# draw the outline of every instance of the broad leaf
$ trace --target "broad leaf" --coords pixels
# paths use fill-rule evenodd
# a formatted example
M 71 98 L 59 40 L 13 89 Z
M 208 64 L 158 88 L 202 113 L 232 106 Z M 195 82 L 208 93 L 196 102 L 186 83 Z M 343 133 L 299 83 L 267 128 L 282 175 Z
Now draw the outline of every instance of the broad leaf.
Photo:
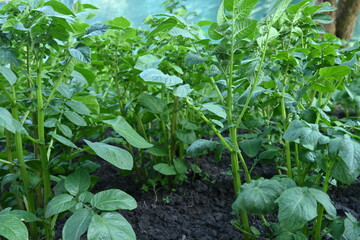
M 289 189 L 285 190 L 276 201 L 278 203 L 279 207 L 278 217 L 282 230 L 293 231 L 301 229 L 307 222 L 314 219 L 317 215 L 317 202 L 315 198 L 307 188 L 294 187 Z
M 286 140 L 298 143 L 302 145 L 304 147 L 311 150 L 314 150 L 315 146 L 319 143 L 325 143 L 328 139 L 320 133 L 319 130 L 319 126 L 316 124 L 309 124 L 298 120 L 294 120 L 289 124 L 288 128 L 285 132 L 283 138 Z
M 100 210 L 107 211 L 114 211 L 119 209 L 132 210 L 136 208 L 137 204 L 134 198 L 128 194 L 118 189 L 112 189 L 108 190 L 102 191 L 94 195 L 94 196 L 91 200 L 91 205 L 96 208 Z
M 65 145 L 72 148 L 79 149 L 76 145 L 66 138 L 57 134 L 53 132 L 50 132 L 49 135 L 50 135 L 55 139 Z
M 0 126 L 4 127 L 4 128 L 13 133 L 27 133 L 25 129 L 22 126 L 19 121 L 15 120 L 7 109 L 0 107 Z
M 328 214 L 334 217 L 336 217 L 336 210 L 334 206 L 331 202 L 329 195 L 322 191 L 317 189 L 311 188 L 309 190 L 316 200 L 318 202 L 322 205 L 323 205 L 325 209 Z
M 66 101 L 66 105 L 70 107 L 73 110 L 79 114 L 84 115 L 90 115 L 91 112 L 86 105 L 78 101 L 72 100 L 68 100 L 70 101 Z
M 30 222 L 43 221 L 34 214 L 30 212 L 22 210 L 13 210 L 12 209 L 11 214 L 19 218 L 19 220 L 21 220 L 26 222 Z
M 84 37 L 85 38 L 91 36 L 101 35 L 102 34 L 106 32 L 110 27 L 108 25 L 99 23 L 97 23 L 93 25 L 87 29 L 86 34 Z
M 131 22 L 125 18 L 123 17 L 118 17 L 116 18 L 115 18 L 109 21 L 104 22 L 104 23 L 113 28 L 126 28 L 131 26 Z
M 132 128 L 131 125 L 122 117 L 120 116 L 115 119 L 111 120 L 105 120 L 104 122 L 112 126 L 113 129 L 121 136 L 125 138 L 128 143 L 137 148 L 149 148 L 153 146 L 153 145 L 149 143 Z
M 161 58 L 161 59 L 151 54 L 147 54 L 149 55 L 140 56 L 137 61 L 134 67 L 136 69 L 143 71 L 150 68 L 154 69 L 158 68 L 158 66 L 162 61 L 165 58 Z
M 78 126 L 87 126 L 87 124 L 84 119 L 84 118 L 79 115 L 75 112 L 69 111 L 65 111 L 64 114 L 67 119 L 73 123 Z
M 143 93 L 138 96 L 137 99 L 140 105 L 150 112 L 156 114 L 162 114 L 166 112 L 166 106 L 167 108 L 166 102 L 155 96 L 148 94 Z
M 277 207 L 275 201 L 280 195 L 284 190 L 283 186 L 276 180 L 270 180 L 261 178 L 256 180 L 252 180 L 250 183 L 246 183 L 242 185 L 239 192 L 238 197 L 234 203 L 233 202 L 232 208 L 237 211 L 244 210 L 249 213 L 254 214 L 272 214 Z
M 63 194 L 56 196 L 50 200 L 50 201 L 47 206 L 45 213 L 45 217 L 48 218 L 56 214 L 66 211 L 70 209 L 76 205 L 76 201 L 73 196 L 72 196 L 68 194 Z
M 222 119 L 226 119 L 226 113 L 225 111 L 221 106 L 214 103 L 206 103 L 202 105 L 204 109 L 205 109 L 222 118 Z
M 208 61 L 200 56 L 202 55 L 195 53 L 191 52 L 187 54 L 185 58 L 184 63 L 186 65 L 194 65 L 202 63 L 206 61 Z
M 73 48 L 69 49 L 70 55 L 76 59 L 81 62 L 88 63 L 92 62 L 91 61 L 91 52 L 90 48 L 86 45 L 82 44 L 80 44 L 75 48 Z
M 267 13 L 265 18 L 269 18 L 271 19 L 271 23 L 275 23 L 283 14 L 286 10 L 288 6 L 292 1 L 293 0 L 274 0 L 272 3 L 272 5 Z
M 181 85 L 175 88 L 173 94 L 174 96 L 181 97 L 185 97 L 189 95 L 193 90 L 194 89 L 191 89 L 189 84 L 184 84 L 186 85 Z
M 83 192 L 87 191 L 90 186 L 91 180 L 88 172 L 82 169 L 78 169 L 73 173 L 66 177 L 65 182 L 65 188 L 71 195 L 75 196 Z
M 188 154 L 192 156 L 199 156 L 205 154 L 210 151 L 214 150 L 217 144 L 217 142 L 212 141 L 204 139 L 200 139 L 191 144 L 191 146 L 186 150 L 187 154 Z
M 127 170 L 131 170 L 133 167 L 133 158 L 129 152 L 123 149 L 114 146 L 99 142 L 93 143 L 87 140 L 84 140 L 97 155 L 102 158 L 106 161 L 121 169 Z
M 86 209 L 79 209 L 66 221 L 64 227 L 62 231 L 62 236 L 63 240 L 77 240 L 86 232 L 88 228 L 93 215 L 93 214 L 90 210 Z
M 10 240 L 28 240 L 29 236 L 26 225 L 19 219 L 15 216 L 10 213 L 3 213 L 5 214 L 0 214 L 0 236 L 2 236 Z
M 165 74 L 159 70 L 151 68 L 144 71 L 140 74 L 140 77 L 146 82 L 157 84 L 165 85 L 167 87 L 176 86 L 174 85 L 182 84 L 183 82 L 183 80 L 176 76 L 172 76 L 167 74 Z
M 169 175 L 167 176 L 173 175 L 177 175 L 177 173 L 175 167 L 172 165 L 171 165 L 164 163 L 159 163 L 153 166 L 154 170 L 155 170 L 164 175 Z
M 45 6 L 47 5 L 52 7 L 56 12 L 67 15 L 71 15 L 75 16 L 74 14 L 66 5 L 59 1 L 51 0 L 44 3 L 44 7 Z
M 118 213 L 111 212 L 109 213 L 104 213 L 100 216 L 96 214 L 94 214 L 91 220 L 88 231 L 87 236 L 87 240 L 100 240 L 98 239 L 115 240 L 123 239 L 130 240 L 136 240 L 136 236 L 131 226 L 123 216 Z
M 340 80 L 345 76 L 349 74 L 350 74 L 351 70 L 352 69 L 347 66 L 332 66 L 334 67 L 329 67 L 321 68 L 319 72 L 319 75 L 324 78 L 329 79 L 336 80 Z
M 257 21 L 252 19 L 246 19 L 236 22 L 234 30 L 233 29 L 235 37 L 239 39 L 243 39 L 249 37 L 256 29 Z
M 177 36 L 181 36 L 185 38 L 195 39 L 195 37 L 188 31 L 187 30 L 175 27 L 176 28 L 172 28 L 168 33 L 172 36 L 177 37 Z
M 260 149 L 262 145 L 262 140 L 257 138 L 256 139 L 246 140 L 242 141 L 244 142 L 239 143 L 241 150 L 245 152 L 247 156 L 251 157 L 255 157 L 259 152 Z

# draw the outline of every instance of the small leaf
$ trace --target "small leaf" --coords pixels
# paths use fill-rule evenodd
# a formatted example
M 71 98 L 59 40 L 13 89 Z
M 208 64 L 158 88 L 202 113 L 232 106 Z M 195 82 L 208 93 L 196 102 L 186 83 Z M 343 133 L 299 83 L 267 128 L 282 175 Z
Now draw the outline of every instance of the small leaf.
M 87 191 L 90 186 L 91 180 L 88 172 L 82 169 L 78 169 L 78 170 L 71 174 L 65 178 L 65 188 L 71 195 L 75 196 L 79 194 L 80 193 Z
M 187 154 L 188 154 L 192 156 L 199 156 L 204 154 L 210 151 L 213 151 L 215 148 L 217 144 L 217 142 L 212 141 L 204 139 L 198 139 L 198 140 L 191 144 L 191 146 L 186 150 Z
M 115 119 L 111 120 L 105 120 L 104 122 L 112 126 L 113 129 L 121 136 L 125 138 L 128 143 L 137 148 L 149 148 L 153 146 L 153 145 L 149 143 L 133 129 L 129 123 L 122 117 L 120 116 Z
M 149 55 L 140 56 L 137 61 L 134 67 L 136 69 L 144 71 L 145 70 L 151 68 L 155 69 L 159 67 L 158 66 L 162 61 L 164 58 L 159 59 L 159 58 L 151 54 L 147 54 Z
M 0 72 L 5 78 L 9 83 L 11 86 L 15 84 L 17 80 L 17 78 L 15 74 L 13 73 L 11 69 L 6 67 L 0 66 Z
M 76 240 L 80 239 L 82 235 L 86 232 L 88 228 L 93 215 L 93 214 L 90 210 L 86 209 L 79 209 L 66 221 L 64 227 L 62 231 L 62 236 L 63 240 Z
M 98 239 L 115 240 L 123 239 L 130 240 L 136 240 L 136 236 L 131 226 L 123 216 L 118 213 L 111 212 L 109 213 L 104 213 L 100 216 L 96 214 L 94 214 L 91 220 L 88 231 L 87 236 L 87 240 L 100 240 Z
M 79 149 L 76 145 L 66 138 L 55 133 L 51 131 L 49 134 L 50 135 L 56 139 L 58 141 L 67 146 L 72 148 Z
M 75 48 L 73 48 L 69 49 L 70 55 L 76 59 L 81 62 L 87 63 L 91 63 L 91 52 L 90 48 L 86 45 L 82 44 L 80 44 Z
M 147 69 L 140 74 L 140 77 L 146 82 L 157 84 L 162 84 L 168 87 L 169 87 L 184 83 L 183 82 L 183 80 L 175 76 L 170 76 L 172 75 L 165 74 L 159 70 L 151 68 L 149 69 Z
M 155 96 L 143 93 L 144 94 L 140 94 L 137 98 L 137 102 L 138 101 L 140 105 L 150 112 L 156 114 L 162 114 L 166 112 L 166 106 L 167 108 L 166 102 Z
M 63 124 L 59 124 L 58 129 L 59 127 L 59 129 L 66 137 L 71 138 L 72 136 L 72 131 L 68 126 Z
M 194 65 L 202 63 L 206 61 L 208 61 L 200 56 L 202 55 L 195 53 L 191 52 L 187 54 L 185 58 L 184 63 L 186 65 Z
M 65 102 L 67 106 L 68 106 L 73 109 L 73 110 L 79 114 L 84 115 L 90 115 L 91 111 L 82 103 L 74 100 L 69 100 Z
M 114 211 L 119 209 L 132 210 L 136 208 L 137 204 L 134 198 L 128 194 L 118 189 L 112 189 L 108 190 L 102 191 L 94 195 L 94 196 L 91 200 L 91 205 L 96 208 L 100 210 L 107 211 Z
M 114 146 L 99 142 L 93 143 L 87 140 L 84 140 L 97 155 L 102 158 L 106 161 L 121 169 L 127 170 L 131 170 L 133 167 L 133 158 L 130 153 L 123 149 Z
M 214 103 L 206 103 L 202 105 L 204 109 L 205 109 L 224 119 L 226 119 L 226 113 L 225 111 L 221 106 Z
M 68 194 L 63 194 L 56 196 L 50 200 L 50 201 L 47 206 L 45 213 L 45 217 L 48 218 L 56 214 L 66 211 L 70 209 L 76 205 L 76 201 L 75 201 L 74 197 Z
M 175 167 L 172 165 L 171 165 L 164 163 L 159 163 L 153 166 L 154 170 L 155 170 L 164 175 L 170 176 L 171 175 L 177 175 L 177 173 Z
M 101 35 L 102 34 L 106 32 L 110 27 L 108 25 L 99 23 L 97 23 L 93 25 L 86 30 L 86 34 L 85 34 L 84 38 L 91 36 Z
M 173 94 L 174 96 L 181 97 L 185 97 L 189 95 L 193 90 L 194 89 L 191 89 L 189 84 L 184 84 L 186 85 L 181 85 L 175 88 Z
M 82 117 L 76 113 L 71 111 L 65 111 L 64 114 L 67 119 L 73 123 L 78 126 L 87 126 L 87 124 L 83 118 L 84 117 Z
M 10 240 L 28 240 L 29 236 L 26 225 L 19 219 L 15 216 L 10 213 L 3 213 L 5 214 L 0 214 L 0 236 L 2 236 Z

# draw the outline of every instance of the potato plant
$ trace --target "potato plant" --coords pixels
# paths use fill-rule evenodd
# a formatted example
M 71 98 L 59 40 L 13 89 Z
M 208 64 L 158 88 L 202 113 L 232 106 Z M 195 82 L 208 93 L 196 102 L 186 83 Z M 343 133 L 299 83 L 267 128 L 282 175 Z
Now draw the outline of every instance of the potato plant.
M 345 219 L 338 216 L 328 193 L 330 189 L 352 183 L 357 180 L 360 172 L 360 132 L 358 116 L 359 44 L 343 49 L 343 41 L 325 32 L 319 23 L 328 24 L 333 20 L 325 13 L 336 9 L 328 5 L 314 6 L 307 0 L 291 5 L 291 0 L 275 0 L 262 20 L 256 21 L 250 16 L 258 0 L 223 0 L 219 8 L 216 22 L 201 21 L 195 25 L 174 14 L 161 14 L 147 17 L 144 21 L 151 30 L 134 29 L 126 18 L 120 17 L 90 26 L 86 22 L 93 14 L 94 6 L 79 1 L 69 5 L 57 0 L 11 1 L 0 10 L 1 25 L 0 72 L 1 89 L 0 100 L 0 176 L 1 183 L 0 212 L 0 235 L 8 239 L 52 239 L 61 234 L 63 239 L 79 239 L 86 233 L 88 239 L 137 239 L 131 226 L 117 210 L 132 210 L 136 208 L 136 200 L 118 188 L 92 193 L 97 178 L 91 175 L 100 165 L 99 157 L 122 170 L 122 174 L 134 173 L 144 189 L 166 186 L 170 188 L 187 180 L 190 174 L 202 173 L 196 161 L 200 155 L 212 152 L 216 160 L 221 161 L 224 150 L 230 153 L 230 163 L 235 195 L 232 207 L 238 217 L 232 224 L 246 240 L 263 238 L 280 240 L 295 239 L 357 239 L 359 235 L 359 223 L 349 213 Z M 272 163 L 278 174 L 270 179 L 254 175 L 253 170 L 258 163 Z M 254 215 L 262 221 L 267 236 L 262 236 L 249 220 L 249 215 Z M 337 118 L 332 111 L 338 105 L 345 107 L 345 118 Z M 54 232 L 60 220 L 66 223 L 60 232 Z M 277 216 L 277 221 L 270 223 L 268 215 Z M 185 156 L 191 156 L 196 160 L 188 163 Z

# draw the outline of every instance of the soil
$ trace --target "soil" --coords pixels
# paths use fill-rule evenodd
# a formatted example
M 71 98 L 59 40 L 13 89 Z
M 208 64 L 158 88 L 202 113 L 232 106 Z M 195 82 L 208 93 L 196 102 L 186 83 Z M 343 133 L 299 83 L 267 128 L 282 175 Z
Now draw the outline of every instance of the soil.
M 232 240 L 243 239 L 241 233 L 230 223 L 237 218 L 232 213 L 231 205 L 234 200 L 234 192 L 230 172 L 229 157 L 225 155 L 220 163 L 215 163 L 211 156 L 203 157 L 199 160 L 199 165 L 203 172 L 202 177 L 198 176 L 193 180 L 191 175 L 184 184 L 176 187 L 174 191 L 159 190 L 155 193 L 150 190 L 146 192 L 142 191 L 140 186 L 136 183 L 134 175 L 120 176 L 117 168 L 101 160 L 101 167 L 94 173 L 101 178 L 93 190 L 94 194 L 99 191 L 114 188 L 121 189 L 134 197 L 139 205 L 134 211 L 121 211 L 122 215 L 130 222 L 134 229 L 138 240 Z M 355 218 L 360 219 L 360 183 L 356 182 L 346 188 L 336 188 L 329 193 L 340 216 L 345 216 L 345 212 L 351 213 Z M 270 178 L 276 174 L 274 166 L 259 164 L 254 169 L 253 176 L 260 175 L 266 178 Z M 251 224 L 263 232 L 260 221 L 256 216 L 250 216 Z M 276 221 L 276 216 L 266 216 L 269 221 Z

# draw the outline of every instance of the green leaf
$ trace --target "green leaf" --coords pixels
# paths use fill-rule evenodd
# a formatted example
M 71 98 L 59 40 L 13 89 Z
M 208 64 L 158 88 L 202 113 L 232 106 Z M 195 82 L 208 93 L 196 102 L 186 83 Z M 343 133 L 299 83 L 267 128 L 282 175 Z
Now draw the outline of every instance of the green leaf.
M 94 195 L 94 196 L 91 200 L 91 205 L 96 208 L 100 210 L 107 211 L 114 211 L 119 209 L 132 210 L 136 208 L 137 204 L 134 198 L 128 194 L 118 189 L 112 189 L 108 190 L 102 191 Z
M 222 118 L 225 119 L 226 119 L 226 112 L 221 106 L 214 103 L 206 103 L 202 105 L 203 108 Z
M 290 232 L 282 232 L 278 237 L 277 235 L 276 240 L 308 240 L 308 238 L 301 232 L 298 231 L 294 233 Z
M 328 214 L 334 217 L 336 217 L 336 210 L 334 206 L 331 202 L 331 200 L 329 196 L 324 192 L 320 190 L 312 188 L 309 189 L 309 190 L 316 200 L 318 202 L 322 205 L 323 205 L 325 209 Z
M 104 22 L 104 23 L 113 28 L 126 28 L 131 26 L 131 22 L 125 18 L 123 17 L 118 17 L 116 18 L 115 18 L 109 21 Z
M 185 65 L 196 65 L 204 62 L 207 61 L 206 59 L 202 58 L 200 54 L 195 53 L 191 52 L 189 52 L 186 56 L 184 62 Z
M 192 156 L 199 156 L 205 154 L 210 151 L 213 151 L 215 148 L 217 144 L 217 142 L 212 141 L 204 139 L 198 139 L 198 140 L 191 144 L 191 146 L 186 150 L 187 154 L 191 155 Z
M 223 38 L 224 37 L 222 33 L 221 32 L 220 26 L 216 23 L 212 23 L 209 28 L 208 33 L 211 39 L 215 40 L 219 40 Z
M 262 145 L 262 140 L 257 138 L 256 139 L 246 140 L 245 140 L 239 144 L 241 150 L 245 152 L 247 156 L 251 157 L 255 157 L 259 152 L 260 149 Z
M 351 73 L 351 68 L 347 66 L 332 66 L 334 67 L 329 67 L 321 68 L 319 72 L 319 75 L 324 78 L 332 80 L 342 80 L 343 77 Z
M 79 149 L 76 145 L 66 138 L 55 133 L 51 131 L 49 134 L 50 135 L 58 141 L 67 146 L 72 148 Z
M 67 84 L 63 83 L 61 83 L 56 89 L 60 94 L 66 98 L 71 98 L 72 95 L 71 90 Z
M 44 126 L 47 128 L 51 128 L 55 127 L 58 122 L 58 119 L 54 118 L 50 118 L 48 119 L 44 122 Z
M 52 7 L 56 12 L 67 15 L 71 15 L 75 16 L 74 14 L 66 5 L 59 1 L 51 0 L 44 3 L 44 6 L 48 5 Z
M 25 224 L 19 219 L 15 216 L 10 213 L 3 213 L 5 214 L 0 214 L 0 236 L 2 236 L 10 240 L 27 240 L 29 239 L 29 235 Z
M 165 74 L 159 70 L 151 68 L 149 69 L 147 69 L 140 74 L 140 77 L 146 82 L 157 84 L 165 85 L 167 87 L 171 87 L 183 83 L 183 80 L 176 76 L 172 76 L 167 74 Z
M 100 240 L 98 239 L 115 240 L 123 239 L 130 240 L 136 240 L 136 236 L 131 226 L 123 216 L 118 213 L 111 212 L 109 213 L 104 213 L 100 216 L 96 214 L 94 214 L 91 220 L 88 231 L 87 236 L 87 240 Z
M 73 48 L 69 49 L 70 55 L 76 59 L 81 62 L 87 63 L 91 63 L 91 52 L 90 48 L 86 45 L 82 44 L 80 44 L 75 48 Z
M 87 140 L 84 140 L 97 155 L 102 158 L 106 161 L 121 169 L 127 170 L 131 170 L 133 167 L 133 158 L 130 153 L 125 150 L 122 149 L 114 146 L 99 142 L 93 143 Z
M 164 58 L 161 58 L 161 59 L 151 54 L 147 54 L 149 55 L 140 56 L 137 61 L 134 67 L 136 69 L 143 71 L 150 68 L 154 69 L 158 68 L 158 65 L 162 62 Z
M 338 159 L 335 163 L 332 169 L 331 174 L 334 178 L 340 181 L 345 183 L 350 184 L 356 180 L 359 175 L 360 167 L 360 142 L 351 138 L 347 135 L 343 135 L 343 136 L 335 138 L 330 140 L 329 145 L 329 151 L 332 157 L 338 157 Z
M 189 84 L 184 84 L 186 85 L 181 85 L 175 88 L 173 94 L 174 96 L 181 97 L 185 97 L 189 95 L 193 90 L 194 89 L 191 89 Z
M 333 18 L 330 15 L 326 14 L 315 14 L 312 18 L 313 21 L 318 22 L 322 24 L 329 24 L 333 22 Z
M 72 131 L 68 126 L 63 124 L 59 124 L 58 128 L 66 137 L 71 138 L 72 136 Z
M 64 114 L 67 119 L 73 123 L 78 126 L 87 126 L 87 124 L 83 118 L 84 117 L 82 117 L 76 113 L 71 111 L 65 111 Z
M 257 23 L 257 21 L 253 19 L 242 19 L 244 20 L 237 21 L 235 24 L 234 31 L 235 37 L 239 39 L 243 39 L 249 37 L 257 28 L 256 29 Z
M 88 109 L 92 111 L 93 113 L 98 114 L 100 113 L 100 107 L 99 102 L 98 102 L 96 97 L 91 95 L 86 95 L 88 96 L 76 96 L 72 97 L 73 100 L 81 102 L 85 105 L 86 105 Z
M 30 212 L 22 210 L 12 210 L 11 213 L 13 215 L 20 219 L 19 220 L 27 222 L 30 222 L 43 221 L 34 214 Z
M 253 180 L 249 183 L 246 183 L 242 185 L 239 192 L 238 197 L 234 203 L 233 202 L 232 208 L 237 211 L 244 210 L 249 213 L 261 215 L 262 214 L 272 214 L 278 206 L 275 201 L 280 195 L 284 190 L 283 186 L 276 180 L 260 178 L 261 179 Z
M 197 140 L 195 132 L 193 131 L 183 130 L 180 129 L 176 130 L 176 135 L 179 140 L 187 144 L 191 144 Z
M 293 0 L 276 0 L 272 1 L 272 4 L 270 8 L 265 17 L 266 18 L 272 17 L 271 18 L 271 22 L 272 24 L 276 22 L 283 14 L 286 10 L 288 6 L 292 1 Z
M 13 133 L 22 133 L 27 134 L 26 130 L 23 128 L 19 121 L 15 120 L 7 109 L 0 107 L 0 126 L 4 127 L 4 128 Z
M 149 148 L 153 146 L 153 145 L 149 143 L 133 129 L 129 123 L 123 118 L 123 117 L 119 116 L 115 119 L 111 120 L 105 120 L 104 122 L 112 126 L 113 129 L 121 136 L 125 138 L 128 143 L 137 148 Z
M 317 201 L 311 193 L 306 187 L 301 188 L 299 187 L 296 187 L 285 190 L 276 201 L 278 203 L 279 207 L 278 217 L 282 230 L 293 231 L 301 229 L 307 222 L 314 219 L 317 215 Z
M 97 23 L 93 25 L 87 29 L 85 34 L 84 38 L 91 36 L 101 35 L 102 34 L 106 32 L 110 27 L 108 25 L 99 23 Z
M 80 239 L 82 235 L 86 232 L 90 224 L 90 222 L 93 216 L 93 213 L 88 209 L 83 209 L 85 208 L 81 209 L 78 209 L 65 223 L 64 227 L 62 231 L 62 236 L 63 240 L 76 240 Z
M 157 144 L 156 144 L 151 148 L 148 149 L 144 152 L 150 153 L 152 155 L 160 157 L 164 157 L 168 155 L 168 149 L 165 147 L 161 145 Z
M 302 145 L 304 147 L 311 150 L 314 150 L 315 146 L 320 142 L 327 142 L 326 137 L 322 135 L 319 131 L 319 126 L 316 124 L 310 124 L 297 120 L 290 122 L 288 128 L 285 132 L 283 138 L 286 140 L 298 143 Z
M 76 201 L 73 196 L 72 196 L 68 194 L 63 194 L 56 196 L 50 200 L 50 201 L 47 206 L 45 213 L 45 217 L 48 218 L 56 214 L 66 211 L 70 209 L 76 205 Z
M 225 11 L 224 5 L 224 1 L 222 1 L 217 13 L 217 24 L 220 26 L 224 25 L 227 21 L 227 19 L 226 15 L 224 11 Z
M 65 188 L 71 195 L 75 196 L 83 192 L 87 191 L 90 186 L 91 180 L 88 172 L 82 169 L 79 169 L 65 178 L 65 185 L 64 183 Z
M 140 105 L 150 112 L 156 114 L 162 114 L 166 112 L 166 106 L 167 108 L 166 102 L 155 96 L 143 93 L 144 94 L 140 94 L 137 98 L 137 102 L 138 101 Z
M 153 166 L 154 170 L 155 170 L 164 175 L 170 176 L 171 175 L 177 175 L 177 173 L 175 167 L 172 165 L 171 165 L 164 163 L 159 163 Z
M 11 86 L 15 84 L 17 80 L 17 78 L 15 74 L 13 73 L 11 69 L 6 67 L 0 66 L 0 72 L 8 82 Z
M 181 36 L 185 38 L 195 39 L 195 37 L 188 31 L 187 30 L 175 27 L 171 29 L 168 33 L 172 36 L 177 37 L 177 36 Z
M 68 100 L 64 103 L 66 103 L 66 105 L 73 109 L 73 110 L 79 114 L 84 115 L 90 115 L 91 111 L 88 109 L 86 105 L 78 101 L 72 100 Z

